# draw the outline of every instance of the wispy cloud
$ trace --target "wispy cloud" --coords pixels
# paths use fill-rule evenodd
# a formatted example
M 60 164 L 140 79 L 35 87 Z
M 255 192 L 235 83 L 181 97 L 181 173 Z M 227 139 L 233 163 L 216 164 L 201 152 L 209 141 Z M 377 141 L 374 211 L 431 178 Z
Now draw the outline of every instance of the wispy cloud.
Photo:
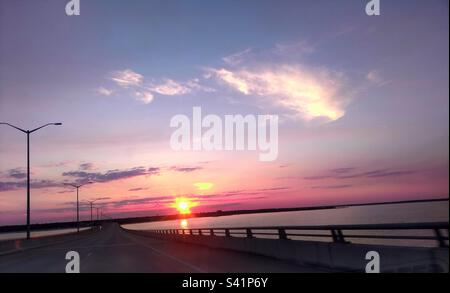
M 210 182 L 199 182 L 192 184 L 199 190 L 208 190 L 214 187 L 214 184 Z
M 139 187 L 137 188 L 132 188 L 127 191 L 132 192 L 141 191 L 148 190 L 148 188 L 145 188 Z
M 57 187 L 61 186 L 61 183 L 56 182 L 52 180 L 32 180 L 30 184 L 32 189 L 37 189 L 48 188 Z M 27 186 L 27 182 L 24 180 L 25 181 L 11 182 L 0 182 L 0 192 L 9 191 L 25 188 Z
M 293 55 L 291 54 L 299 55 L 303 55 L 310 54 L 315 52 L 315 47 L 309 43 L 303 40 L 300 41 L 292 42 L 279 43 L 275 45 L 275 49 L 273 51 L 278 54 L 285 55 Z
M 138 101 L 144 104 L 150 104 L 155 99 L 155 95 L 168 96 L 186 95 L 198 91 L 209 92 L 213 92 L 216 90 L 200 83 L 200 79 L 194 78 L 183 82 L 168 78 L 157 79 L 151 78 L 147 78 L 143 75 L 127 68 L 126 70 L 116 71 L 112 74 L 111 80 L 123 91 L 128 91 L 127 94 L 133 96 Z M 101 87 L 96 90 L 100 94 L 108 96 L 114 93 L 116 91 Z
M 229 86 L 245 95 L 251 95 L 264 98 L 264 101 L 276 106 L 286 109 L 291 112 L 297 117 L 306 120 L 311 120 L 317 118 L 325 118 L 331 120 L 337 120 L 345 114 L 345 108 L 349 101 L 349 97 L 343 93 L 345 78 L 343 74 L 326 69 L 311 69 L 299 65 L 281 64 L 279 65 L 270 65 L 252 68 L 226 69 L 210 69 L 214 76 Z
M 371 84 L 378 86 L 382 86 L 387 84 L 391 82 L 390 81 L 383 78 L 381 72 L 377 70 L 371 70 L 371 71 L 367 73 L 366 78 Z
M 356 168 L 340 168 L 338 169 L 330 170 L 327 174 L 312 176 L 307 176 L 302 179 L 308 180 L 312 180 L 335 179 L 342 179 L 365 178 L 370 178 L 391 177 L 404 176 L 411 175 L 417 172 L 410 170 L 402 170 L 380 169 L 363 172 L 353 172 Z
M 115 92 L 112 90 L 108 89 L 104 87 L 101 87 L 97 88 L 96 92 L 101 95 L 106 96 L 110 96 Z
M 342 168 L 338 168 L 330 170 L 330 172 L 335 173 L 341 174 L 346 173 L 348 173 L 356 169 L 353 167 L 340 167 Z
M 346 184 L 342 185 L 332 185 L 318 186 L 314 186 L 310 188 L 314 189 L 343 189 L 352 187 L 352 185 Z
M 23 179 L 27 177 L 27 174 L 25 170 L 21 168 L 14 168 L 16 169 L 11 169 L 7 171 L 7 176 L 14 179 Z
M 136 167 L 128 169 L 118 169 L 110 170 L 103 172 L 93 172 L 91 171 L 97 169 L 94 164 L 90 163 L 84 163 L 80 165 L 78 170 L 70 171 L 62 173 L 62 177 L 71 177 L 74 181 L 78 183 L 95 182 L 102 183 L 114 181 L 136 177 L 141 176 L 148 176 L 159 175 L 166 168 L 154 167 Z M 166 169 L 171 170 L 178 172 L 185 173 L 195 172 L 194 171 L 202 169 L 202 167 L 195 166 L 191 167 L 182 167 L 174 166 Z M 148 189 L 149 188 L 132 188 L 128 190 L 131 192 L 140 191 Z M 66 193 L 62 191 L 58 193 Z
M 142 91 L 136 91 L 135 94 L 136 99 L 141 102 L 145 104 L 150 104 L 154 99 L 154 95 L 149 91 L 144 90 Z
M 169 169 L 177 172 L 188 173 L 196 171 L 203 169 L 203 168 L 198 166 L 190 167 L 182 167 L 174 166 Z
M 160 83 L 152 83 L 149 88 L 150 91 L 163 95 L 173 96 L 176 95 L 183 95 L 191 92 L 191 88 L 183 84 L 178 82 L 171 79 L 165 79 Z
M 383 170 L 377 170 L 356 174 L 352 174 L 339 177 L 342 179 L 350 178 L 365 177 L 373 178 L 382 177 L 390 177 L 401 176 L 410 175 L 415 173 L 415 171 L 405 170 L 407 171 L 403 170 L 398 171 L 386 169 L 381 169 Z
M 132 95 L 139 101 L 145 104 L 149 104 L 158 96 L 175 96 L 191 94 L 197 91 L 210 92 L 216 91 L 221 88 L 218 83 L 214 88 L 205 85 L 207 80 L 212 77 L 221 84 L 230 87 L 245 96 L 256 97 L 260 99 L 259 105 L 265 105 L 276 108 L 288 116 L 308 121 L 319 118 L 323 120 L 333 121 L 345 116 L 346 108 L 352 100 L 356 91 L 349 83 L 349 78 L 344 72 L 318 65 L 312 66 L 303 61 L 304 57 L 316 52 L 316 48 L 307 42 L 302 41 L 279 43 L 268 49 L 257 49 L 249 48 L 222 58 L 228 66 L 206 69 L 202 79 L 192 78 L 186 81 L 181 81 L 170 78 L 158 78 L 148 77 L 129 69 L 114 72 L 111 79 L 122 89 L 132 90 Z M 378 72 L 374 71 L 360 78 L 370 82 L 381 82 Z M 106 94 L 110 92 L 102 90 Z
M 159 174 L 160 168 L 153 167 L 149 168 L 139 167 L 134 168 L 122 170 L 110 170 L 103 173 L 99 172 L 95 172 L 77 171 L 64 172 L 62 175 L 67 177 L 71 177 L 75 178 L 77 182 L 87 182 L 89 181 L 102 183 L 125 179 L 134 177 L 148 175 L 154 175 Z
M 127 88 L 131 86 L 138 86 L 142 84 L 144 76 L 130 69 L 125 69 L 127 70 L 118 71 L 114 72 L 112 77 L 111 79 L 118 85 L 122 87 Z
M 230 65 L 237 65 L 244 61 L 248 55 L 252 53 L 252 49 L 250 48 L 248 48 L 244 50 L 230 55 L 222 58 L 222 60 L 226 63 Z
M 296 59 L 304 57 L 315 52 L 316 50 L 314 46 L 308 42 L 304 40 L 299 41 L 283 42 L 275 44 L 273 47 L 264 49 L 256 48 L 247 48 L 243 50 L 229 55 L 222 58 L 223 61 L 228 65 L 235 67 L 241 65 L 247 65 L 251 63 L 256 64 L 261 63 L 262 60 L 266 61 L 276 59 L 278 60 L 285 59 L 284 57 L 288 57 L 289 59 L 296 58 Z
M 79 170 L 85 170 L 83 171 L 89 170 L 93 170 L 95 169 L 95 165 L 92 163 L 84 163 L 80 164 L 79 168 L 81 169 Z

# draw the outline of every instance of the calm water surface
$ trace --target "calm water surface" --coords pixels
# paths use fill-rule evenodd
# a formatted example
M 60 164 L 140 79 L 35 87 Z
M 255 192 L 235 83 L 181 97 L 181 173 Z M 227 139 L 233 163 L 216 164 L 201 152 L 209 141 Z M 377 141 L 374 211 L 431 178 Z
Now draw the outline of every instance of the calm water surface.
M 360 206 L 322 210 L 268 213 L 240 215 L 217 217 L 195 218 L 187 219 L 124 225 L 124 228 L 136 230 L 169 229 L 182 228 L 186 229 L 231 227 L 247 227 L 305 225 L 371 224 L 394 223 L 435 222 L 449 222 L 449 201 L 442 202 L 392 204 L 369 206 Z M 388 243 L 393 244 L 419 246 L 431 246 L 435 243 L 417 241 L 413 243 L 406 241 L 396 241 L 399 243 Z M 382 231 L 384 235 L 420 235 L 409 231 Z M 386 244 L 385 240 L 371 240 L 370 243 L 377 244 Z M 422 235 L 426 235 L 431 236 L 430 231 L 420 231 Z M 363 241 L 355 240 L 354 243 L 366 243 L 367 240 Z M 329 240 L 315 238 L 314 240 L 330 241 Z

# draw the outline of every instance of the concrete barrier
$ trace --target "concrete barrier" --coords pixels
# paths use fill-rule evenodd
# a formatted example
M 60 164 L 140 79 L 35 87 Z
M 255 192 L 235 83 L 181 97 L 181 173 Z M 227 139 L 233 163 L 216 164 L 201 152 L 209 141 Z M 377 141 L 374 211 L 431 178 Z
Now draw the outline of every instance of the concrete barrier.
M 380 256 L 380 272 L 449 272 L 449 248 L 398 247 L 394 246 L 370 245 L 343 243 L 332 243 L 312 241 L 279 240 L 271 239 L 226 237 L 218 236 L 183 235 L 160 234 L 143 231 L 125 230 L 138 235 L 205 246 L 215 248 L 225 249 L 256 254 L 276 258 L 281 260 L 292 261 L 302 265 L 346 272 L 364 272 L 367 264 L 366 255 L 369 251 L 376 251 Z
M 93 233 L 96 229 L 87 229 L 89 230 L 84 230 L 79 233 L 73 232 L 65 234 L 46 236 L 42 236 L 37 238 L 33 238 L 28 240 L 26 239 L 10 240 L 0 241 L 0 256 L 20 252 L 26 250 L 40 248 L 52 245 L 63 243 L 70 241 L 76 240 L 80 237 Z

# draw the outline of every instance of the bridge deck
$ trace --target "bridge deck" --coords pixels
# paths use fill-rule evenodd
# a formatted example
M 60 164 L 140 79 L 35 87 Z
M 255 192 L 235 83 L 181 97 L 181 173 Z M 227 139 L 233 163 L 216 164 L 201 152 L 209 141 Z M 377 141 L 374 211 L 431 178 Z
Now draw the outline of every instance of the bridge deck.
M 116 224 L 105 225 L 102 230 L 91 234 L 80 235 L 76 240 L 34 249 L 27 250 L 7 255 L 0 256 L 0 272 L 64 272 L 67 261 L 64 257 L 68 251 L 77 251 L 80 255 L 80 265 L 82 273 L 97 272 L 151 272 L 155 273 L 166 272 L 313 272 L 317 270 L 261 256 L 205 247 L 150 238 L 132 234 L 122 229 Z

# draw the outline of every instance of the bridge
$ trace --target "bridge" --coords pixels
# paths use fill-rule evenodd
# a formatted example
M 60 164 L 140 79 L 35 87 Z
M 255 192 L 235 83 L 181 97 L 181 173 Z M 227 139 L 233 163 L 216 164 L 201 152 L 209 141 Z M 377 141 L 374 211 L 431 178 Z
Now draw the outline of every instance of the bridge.
M 118 224 L 105 224 L 101 230 L 80 233 L 80 235 L 70 235 L 55 237 L 44 237 L 53 239 L 49 243 L 46 239 L 36 239 L 20 241 L 22 246 L 16 251 L 3 247 L 4 253 L 0 252 L 0 273 L 17 272 L 21 273 L 36 272 L 64 273 L 67 262 L 65 256 L 68 251 L 77 251 L 80 255 L 80 267 L 82 273 L 101 272 L 109 273 L 118 272 L 170 273 L 227 272 L 308 272 L 312 270 L 292 263 L 245 253 L 209 248 L 140 236 L 122 229 Z M 18 242 L 12 241 L 9 245 L 14 245 Z
M 251 272 L 255 273 L 274 272 L 327 272 L 340 271 L 363 272 L 367 261 L 365 256 L 368 251 L 375 251 L 380 254 L 383 271 L 405 271 L 448 272 L 448 223 L 327 226 L 249 227 L 190 229 L 176 229 L 145 231 L 126 230 L 115 223 L 104 223 L 103 225 L 81 233 L 32 239 L 0 242 L 0 272 L 64 272 L 67 262 L 65 256 L 68 251 L 77 251 L 80 256 L 81 273 L 100 272 L 146 272 L 150 273 L 171 272 Z M 397 247 L 393 246 L 355 243 L 356 239 L 362 240 L 418 241 L 435 247 Z M 405 235 L 405 231 L 421 231 L 425 234 Z M 330 242 L 316 241 L 317 238 L 330 238 Z M 308 237 L 314 240 L 307 241 L 298 239 L 302 237 Z M 367 231 L 384 231 L 384 233 L 367 233 Z

